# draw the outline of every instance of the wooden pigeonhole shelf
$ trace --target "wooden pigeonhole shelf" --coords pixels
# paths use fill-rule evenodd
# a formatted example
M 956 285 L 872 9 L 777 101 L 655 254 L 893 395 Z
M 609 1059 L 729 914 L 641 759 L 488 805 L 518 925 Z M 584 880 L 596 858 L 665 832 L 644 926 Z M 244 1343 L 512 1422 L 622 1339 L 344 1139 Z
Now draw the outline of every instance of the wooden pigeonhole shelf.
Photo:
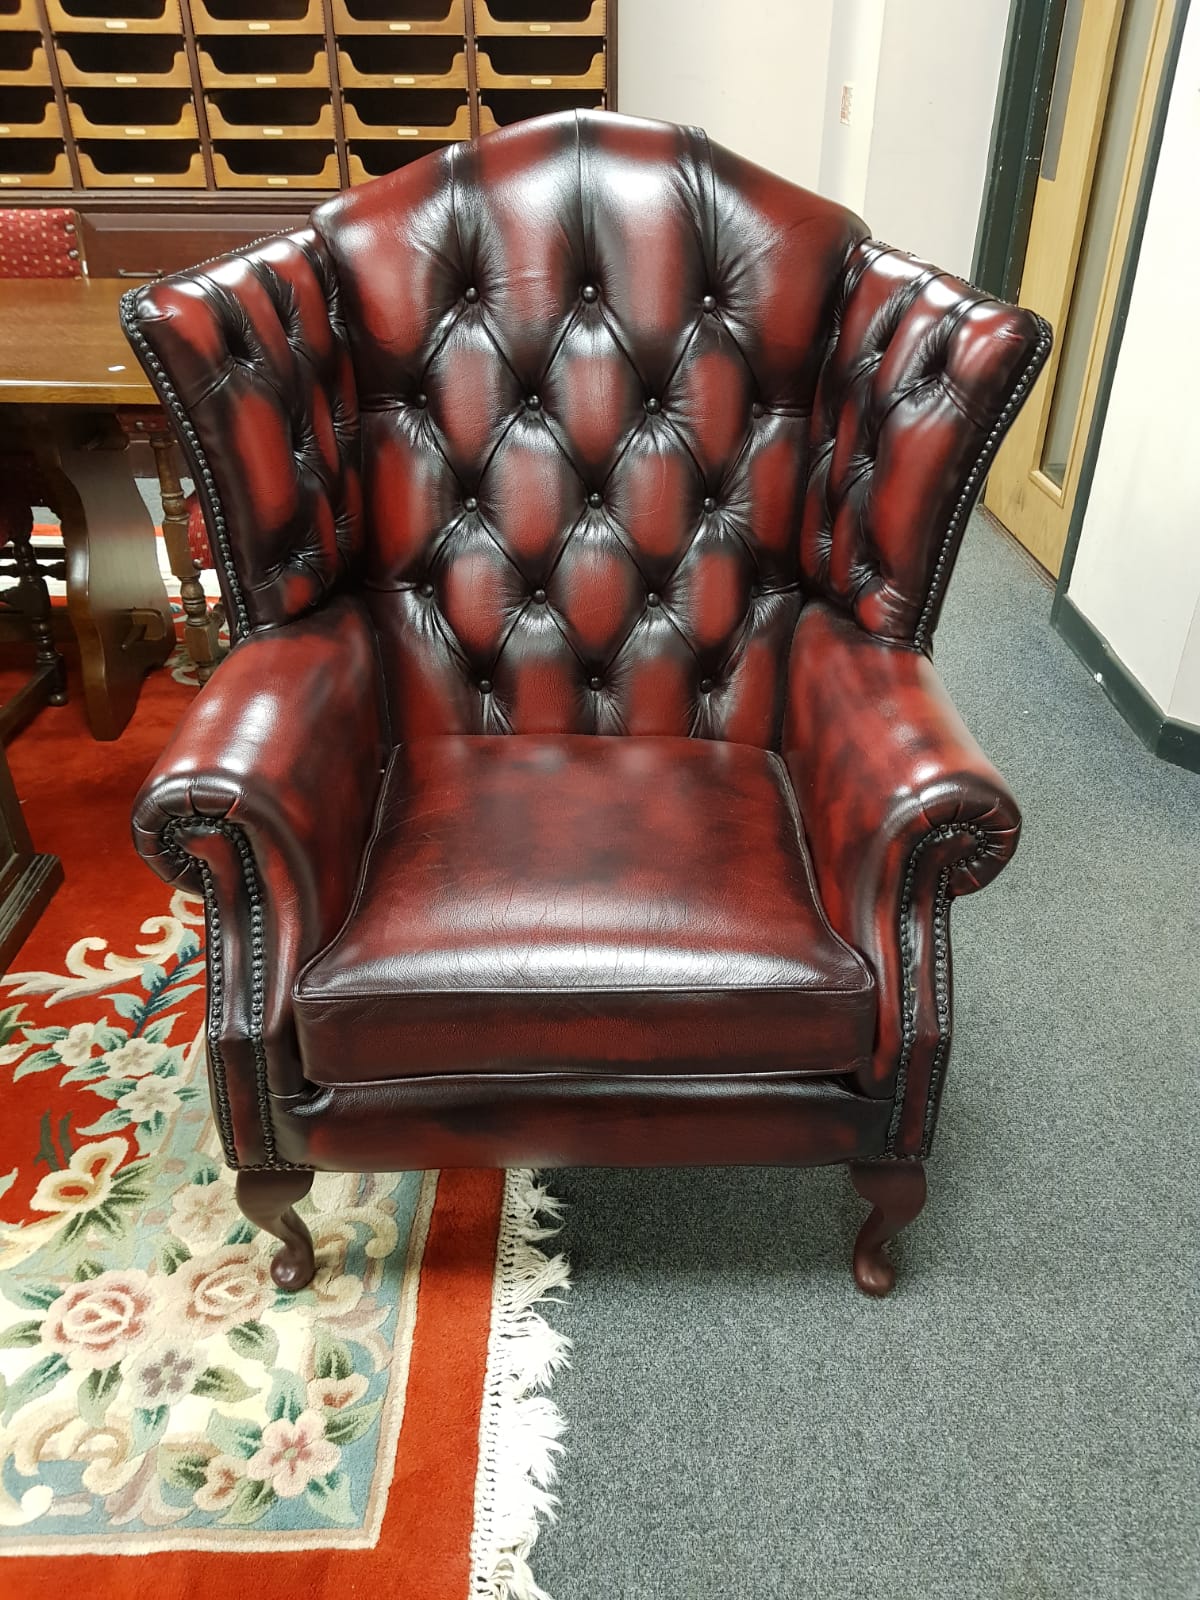
M 0 191 L 13 203 L 73 204 L 82 214 L 84 254 L 93 275 L 137 278 L 180 268 L 274 229 L 299 224 L 314 202 L 337 188 L 369 181 L 436 149 L 541 112 L 615 104 L 615 0 L 0 0 Z

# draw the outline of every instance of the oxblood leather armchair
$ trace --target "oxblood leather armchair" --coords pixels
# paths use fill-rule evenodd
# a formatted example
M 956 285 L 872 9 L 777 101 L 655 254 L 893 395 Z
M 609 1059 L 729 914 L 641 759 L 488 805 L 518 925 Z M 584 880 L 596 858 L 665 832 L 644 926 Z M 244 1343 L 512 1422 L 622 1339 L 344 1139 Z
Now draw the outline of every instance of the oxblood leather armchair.
M 317 208 L 308 228 L 130 293 L 123 308 L 128 335 L 179 431 L 203 502 L 237 645 L 185 716 L 136 805 L 137 847 L 163 878 L 203 890 L 208 920 L 210 1075 L 219 1130 L 245 1214 L 281 1238 L 275 1280 L 299 1288 L 314 1272 L 311 1241 L 292 1209 L 313 1172 L 476 1165 L 844 1163 L 873 1210 L 854 1249 L 859 1287 L 885 1294 L 894 1279 L 883 1245 L 919 1208 L 950 1037 L 949 902 L 996 875 L 1017 845 L 1018 809 L 944 695 L 927 653 L 964 524 L 988 464 L 1049 349 L 1045 324 L 869 238 L 857 217 L 713 146 L 700 131 L 590 112 L 544 118 L 438 153 Z

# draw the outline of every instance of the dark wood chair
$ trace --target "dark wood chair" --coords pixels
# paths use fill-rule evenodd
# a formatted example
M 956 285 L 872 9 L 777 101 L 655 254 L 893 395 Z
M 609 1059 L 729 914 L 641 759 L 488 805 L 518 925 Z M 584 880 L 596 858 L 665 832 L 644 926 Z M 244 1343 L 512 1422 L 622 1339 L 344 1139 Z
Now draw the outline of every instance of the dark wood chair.
M 35 648 L 34 672 L 18 694 L 0 709 L 0 738 L 8 737 L 44 704 L 63 705 L 66 701 L 66 666 L 54 640 L 47 577 L 65 577 L 65 553 L 60 544 L 39 554 L 32 545 L 32 506 L 48 503 L 49 491 L 31 455 L 19 450 L 0 454 L 0 577 L 16 580 L 0 594 L 0 617 L 20 618 L 33 637 Z M 78 278 L 85 272 L 78 215 L 70 208 L 52 207 L 0 208 L 0 279 Z
M 308 228 L 129 294 L 125 327 L 190 457 L 237 643 L 185 717 L 137 803 L 135 838 L 156 872 L 204 892 L 208 921 L 210 1075 L 217 1121 L 245 1214 L 280 1237 L 276 1282 L 299 1288 L 314 1272 L 311 1241 L 292 1209 L 318 1169 L 367 1170 L 468 1165 L 843 1163 L 873 1208 L 854 1250 L 859 1287 L 885 1294 L 894 1278 L 883 1244 L 919 1211 L 950 1044 L 949 903 L 992 879 L 1017 847 L 1019 811 L 941 689 L 928 652 L 959 542 L 984 473 L 1050 346 L 1045 324 L 871 238 L 859 219 L 678 127 L 597 113 L 542 118 L 430 156 L 318 207 Z

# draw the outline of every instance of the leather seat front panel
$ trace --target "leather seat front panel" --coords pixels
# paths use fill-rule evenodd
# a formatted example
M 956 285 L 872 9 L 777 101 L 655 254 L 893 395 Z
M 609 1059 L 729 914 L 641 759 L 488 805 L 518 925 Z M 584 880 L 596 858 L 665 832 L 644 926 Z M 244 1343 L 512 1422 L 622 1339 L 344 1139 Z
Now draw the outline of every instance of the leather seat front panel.
M 338 938 L 305 969 L 295 986 L 296 1017 L 307 1078 L 322 1084 L 461 1072 L 728 1070 L 806 1072 L 852 1071 L 871 1055 L 875 1022 L 874 983 L 859 957 L 831 931 L 818 905 L 786 773 L 777 757 L 754 747 L 679 737 L 449 736 L 419 740 L 397 752 L 389 774 L 357 904 Z

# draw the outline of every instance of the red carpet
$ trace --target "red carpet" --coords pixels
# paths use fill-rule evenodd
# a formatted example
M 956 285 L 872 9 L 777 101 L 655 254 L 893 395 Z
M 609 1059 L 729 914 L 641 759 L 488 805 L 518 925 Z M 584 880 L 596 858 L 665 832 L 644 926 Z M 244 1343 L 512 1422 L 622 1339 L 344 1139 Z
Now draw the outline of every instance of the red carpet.
M 223 1596 L 252 1585 L 256 1600 L 366 1595 L 466 1600 L 477 1461 L 503 1174 L 447 1172 L 439 1178 L 419 1271 L 394 1474 L 372 1547 L 295 1549 L 296 1541 L 354 1525 L 349 1509 L 320 1518 L 305 1507 L 360 1486 L 355 1472 L 390 1468 L 391 1451 L 368 1456 L 377 1466 L 330 1473 L 302 1499 L 280 1469 L 257 1467 L 274 1429 L 290 1427 L 286 1395 L 295 1375 L 277 1371 L 247 1343 L 254 1320 L 234 1328 L 220 1365 L 205 1353 L 213 1438 L 246 1411 L 254 1377 L 285 1396 L 254 1455 L 232 1463 L 246 1492 L 271 1508 L 260 1523 L 222 1495 L 216 1446 L 206 1438 L 174 1438 L 164 1408 L 121 1409 L 133 1385 L 162 1381 L 163 1366 L 137 1354 L 154 1333 L 137 1325 L 137 1288 L 164 1296 L 191 1274 L 193 1290 L 205 1271 L 202 1248 L 179 1246 L 174 1260 L 150 1258 L 181 1190 L 207 1203 L 230 1178 L 206 1170 L 207 1100 L 186 1080 L 187 1047 L 203 1023 L 203 985 L 196 981 L 197 901 L 173 896 L 134 856 L 127 822 L 134 793 L 194 691 L 162 671 L 147 681 L 138 711 L 120 741 L 93 743 L 82 720 L 76 677 L 68 707 L 45 710 L 8 748 L 10 763 L 36 847 L 61 857 L 66 881 L 13 964 L 0 1003 L 0 1078 L 4 1110 L 0 1144 L 0 1291 L 8 1323 L 0 1345 L 8 1398 L 0 1449 L 0 1595 L 56 1598 L 65 1588 L 94 1600 L 149 1594 L 160 1600 Z M 260 1315 L 308 1338 L 348 1282 L 395 1321 L 401 1267 L 362 1265 L 349 1244 L 329 1272 L 327 1295 L 303 1316 L 285 1306 Z M 104 1322 L 68 1315 L 98 1299 L 97 1285 L 112 1287 L 104 1306 L 128 1346 L 123 1360 L 104 1367 Z M 76 1385 L 84 1415 L 36 1455 L 37 1427 Z M 103 1480 L 116 1429 L 133 1417 L 135 1477 Z M 204 1503 L 233 1509 L 210 1520 L 223 1549 L 181 1548 Z M 52 1491 L 69 1515 L 55 1525 L 54 1554 L 37 1554 L 41 1500 Z M 243 1240 L 235 1228 L 215 1253 L 252 1276 L 262 1243 Z M 74 1240 L 61 1218 L 102 1184 L 109 1197 Z M 346 1382 L 386 1386 L 386 1375 L 366 1361 Z M 399 1204 L 385 1179 L 373 1203 L 386 1220 Z M 119 1045 L 127 1078 L 96 1078 Z M 180 1466 L 173 1477 L 146 1479 L 155 1454 Z M 346 1464 L 372 1437 L 352 1445 L 329 1424 Z M 96 1553 L 99 1537 L 125 1539 L 125 1554 Z M 150 1171 L 169 1174 L 167 1184 L 140 1197 Z M 336 1251 L 339 1223 L 336 1207 L 322 1217 Z M 339 1451 L 323 1442 L 322 1470 Z M 0 695 L 20 680 L 0 673 Z M 347 1313 L 337 1328 L 361 1326 Z

